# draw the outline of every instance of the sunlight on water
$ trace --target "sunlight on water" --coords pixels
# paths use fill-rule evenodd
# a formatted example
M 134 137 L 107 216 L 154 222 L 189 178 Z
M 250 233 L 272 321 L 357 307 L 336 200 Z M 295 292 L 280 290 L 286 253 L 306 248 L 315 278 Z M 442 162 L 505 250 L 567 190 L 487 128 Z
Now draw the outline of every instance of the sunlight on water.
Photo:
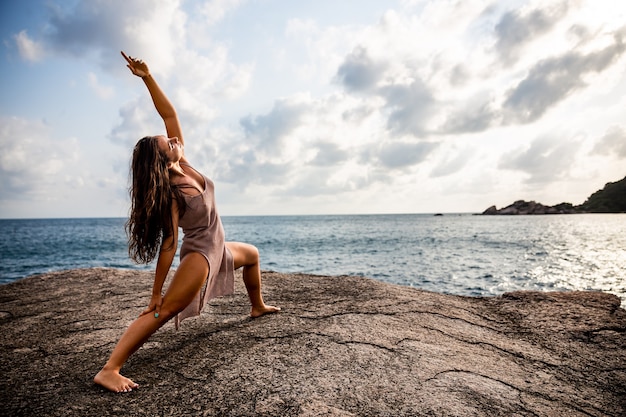
M 520 216 L 515 217 L 456 215 L 437 217 L 426 215 L 399 215 L 395 216 L 325 216 L 269 218 L 262 221 L 251 217 L 249 224 L 236 217 L 225 222 L 231 238 L 251 240 L 262 251 L 264 268 L 287 272 L 303 272 L 328 275 L 359 275 L 372 277 L 383 281 L 441 292 L 465 295 L 495 295 L 517 290 L 599 290 L 617 294 L 626 306 L 626 215 Z
M 599 289 L 616 294 L 625 299 L 624 285 L 626 258 L 626 231 L 623 224 L 623 218 L 617 216 L 618 222 L 608 221 L 604 217 L 581 216 L 581 219 L 571 220 L 563 217 L 549 225 L 542 239 L 545 243 L 546 249 L 545 259 L 536 267 L 529 271 L 531 278 L 547 285 L 570 290 L 588 290 Z

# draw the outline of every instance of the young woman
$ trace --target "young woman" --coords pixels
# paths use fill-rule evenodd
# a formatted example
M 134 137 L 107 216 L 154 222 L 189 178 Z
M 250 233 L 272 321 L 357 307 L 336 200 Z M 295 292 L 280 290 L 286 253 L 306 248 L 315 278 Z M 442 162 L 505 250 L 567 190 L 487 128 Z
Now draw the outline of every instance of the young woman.
M 225 242 L 223 227 L 215 206 L 213 182 L 189 165 L 184 153 L 184 142 L 180 124 L 175 109 L 152 76 L 147 65 L 142 61 L 122 53 L 131 72 L 143 80 L 165 125 L 167 136 L 151 136 L 142 138 L 135 146 L 132 159 L 131 213 L 127 226 L 129 237 L 129 254 L 138 262 L 148 263 L 158 256 L 151 300 L 149 305 L 124 333 L 103 368 L 94 378 L 94 382 L 114 392 L 127 392 L 139 386 L 119 373 L 128 358 L 147 341 L 150 336 L 170 319 L 175 318 L 177 327 L 181 319 L 199 314 L 207 299 L 232 293 L 234 289 L 234 270 L 243 267 L 243 278 L 251 304 L 251 317 L 255 318 L 265 314 L 277 312 L 279 308 L 265 304 L 261 294 L 261 278 L 258 249 L 246 243 Z M 183 231 L 183 241 L 180 252 L 180 263 L 164 295 L 162 295 L 163 286 L 177 249 L 179 226 Z

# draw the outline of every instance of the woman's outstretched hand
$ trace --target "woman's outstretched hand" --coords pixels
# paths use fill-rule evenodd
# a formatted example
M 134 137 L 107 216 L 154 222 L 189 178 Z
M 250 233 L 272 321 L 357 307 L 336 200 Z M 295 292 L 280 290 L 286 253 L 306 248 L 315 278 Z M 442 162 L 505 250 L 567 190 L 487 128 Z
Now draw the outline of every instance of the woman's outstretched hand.
M 150 73 L 149 69 L 146 63 L 142 60 L 128 56 L 122 51 L 121 52 L 122 55 L 127 62 L 129 64 L 126 66 L 130 69 L 133 74 L 139 77 L 147 77 Z

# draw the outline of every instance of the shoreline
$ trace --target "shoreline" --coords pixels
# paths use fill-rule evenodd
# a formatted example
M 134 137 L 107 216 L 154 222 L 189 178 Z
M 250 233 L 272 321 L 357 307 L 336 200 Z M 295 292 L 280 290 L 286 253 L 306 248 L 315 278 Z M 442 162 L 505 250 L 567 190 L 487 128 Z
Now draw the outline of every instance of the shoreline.
M 470 215 L 437 217 L 407 214 L 402 216 L 361 217 L 343 216 L 331 221 L 325 215 L 320 219 L 278 221 L 268 220 L 226 221 L 225 225 L 232 240 L 242 240 L 257 246 L 261 254 L 262 269 L 291 273 L 310 273 L 327 275 L 346 274 L 362 276 L 443 293 L 476 296 L 497 296 L 513 290 L 556 290 L 591 289 L 615 293 L 626 302 L 626 287 L 619 271 L 625 267 L 623 259 L 615 258 L 614 252 L 625 247 L 623 215 L 591 215 L 578 217 L 540 218 L 490 219 Z M 128 257 L 126 240 L 121 219 L 113 221 L 60 221 L 59 226 L 45 227 L 41 224 L 25 227 L 4 227 L 5 245 L 0 270 L 2 284 L 30 275 L 92 266 L 151 270 L 155 265 L 135 266 Z M 572 227 L 581 239 L 568 239 Z M 556 233 L 549 235 L 543 233 L 548 227 Z
M 283 308 L 282 312 L 252 320 L 248 316 L 249 303 L 238 274 L 234 295 L 211 300 L 200 317 L 185 320 L 179 332 L 169 322 L 130 359 L 122 372 L 140 384 L 140 388 L 128 394 L 110 394 L 91 382 L 124 329 L 145 306 L 151 294 L 152 274 L 148 271 L 92 268 L 37 275 L 0 287 L 0 330 L 3 334 L 0 364 L 3 411 L 6 415 L 95 416 L 124 414 L 135 415 L 202 415 L 281 416 L 470 415 L 620 415 L 626 413 L 626 313 L 616 296 L 597 292 L 544 293 L 540 292 L 514 292 L 495 297 L 471 297 L 439 294 L 360 277 L 264 273 L 264 298 Z
M 351 275 L 357 278 L 371 279 L 386 284 L 393 285 L 397 285 L 401 287 L 436 293 L 438 294 L 455 296 L 483 298 L 499 297 L 511 292 L 522 291 L 543 292 L 548 293 L 555 292 L 559 293 L 580 292 L 590 291 L 591 292 L 599 292 L 616 296 L 620 299 L 620 304 L 621 308 L 626 310 L 626 293 L 620 295 L 614 292 L 596 289 L 587 290 L 569 289 L 555 289 L 551 290 L 535 289 L 530 290 L 524 289 L 514 289 L 511 291 L 504 291 L 496 293 L 478 295 L 460 294 L 442 291 L 435 291 L 414 286 L 385 281 L 379 278 L 356 275 Z M 62 268 L 46 272 L 37 273 L 5 282 L 0 282 L 0 287 L 6 285 L 34 277 L 45 275 L 63 274 L 63 272 L 96 269 L 96 270 L 107 269 L 118 270 L 132 272 L 154 272 L 154 265 L 140 267 L 121 267 L 93 266 L 81 268 L 62 269 Z M 262 270 L 262 274 L 269 273 L 273 274 L 290 275 L 316 276 L 329 278 L 338 277 L 335 275 L 331 275 L 302 272 L 285 272 L 270 270 Z M 173 271 L 177 265 L 172 265 L 172 271 Z

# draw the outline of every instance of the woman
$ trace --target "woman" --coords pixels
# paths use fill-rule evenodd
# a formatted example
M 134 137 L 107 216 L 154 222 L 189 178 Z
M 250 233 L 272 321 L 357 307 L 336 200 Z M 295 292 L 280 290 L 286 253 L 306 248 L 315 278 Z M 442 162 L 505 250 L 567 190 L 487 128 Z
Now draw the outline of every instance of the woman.
M 253 246 L 245 243 L 225 242 L 223 228 L 215 207 L 212 181 L 190 166 L 184 154 L 184 142 L 180 124 L 175 109 L 152 76 L 147 65 L 142 61 L 122 53 L 131 72 L 143 80 L 166 127 L 167 136 L 144 137 L 135 146 L 132 163 L 131 212 L 127 227 L 129 235 L 129 253 L 138 262 L 148 263 L 158 256 L 151 300 L 149 305 L 124 333 L 103 368 L 94 378 L 94 382 L 114 392 L 127 392 L 139 386 L 119 372 L 130 355 L 145 343 L 151 335 L 169 320 L 176 317 L 176 327 L 182 319 L 199 314 L 205 302 L 213 297 L 232 293 L 234 288 L 234 270 L 243 267 L 243 278 L 251 304 L 251 317 L 255 318 L 265 314 L 277 312 L 279 308 L 265 304 L 261 294 L 261 278 L 258 250 Z M 163 286 L 177 248 L 179 225 L 184 233 L 180 254 L 180 263 L 164 295 L 162 295 Z

